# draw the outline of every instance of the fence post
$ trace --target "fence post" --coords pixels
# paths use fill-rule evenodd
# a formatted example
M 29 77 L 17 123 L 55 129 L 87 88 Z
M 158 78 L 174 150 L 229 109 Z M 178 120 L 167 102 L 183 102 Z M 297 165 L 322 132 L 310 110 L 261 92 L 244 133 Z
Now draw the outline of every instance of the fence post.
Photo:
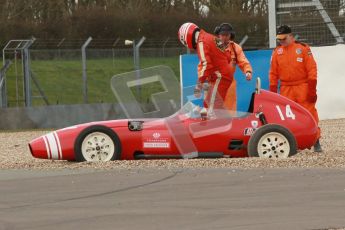
M 269 48 L 275 48 L 276 46 L 276 0 L 272 0 L 268 1 L 268 13 L 269 31 Z
M 161 56 L 165 57 L 165 47 L 167 43 L 170 39 L 170 37 L 169 37 L 164 41 L 162 50 L 163 52 L 162 51 L 163 55 Z
M 23 64 L 24 82 L 25 100 L 25 106 L 27 107 L 31 107 L 32 105 L 31 88 L 30 81 L 31 77 L 30 66 L 30 56 L 29 49 L 36 39 L 34 38 L 30 39 L 25 45 L 23 49 Z
M 115 69 L 115 47 L 118 43 L 120 41 L 120 37 L 118 37 L 114 42 L 112 45 L 112 58 L 113 66 Z
M 135 71 L 137 66 L 136 53 L 136 43 L 135 38 L 132 42 L 133 50 L 133 61 L 134 69 Z
M 140 48 L 146 39 L 146 37 L 142 37 L 137 44 L 133 43 L 134 44 L 135 44 L 135 70 L 139 70 L 140 68 Z
M 141 79 L 140 66 L 140 48 L 146 39 L 146 37 L 142 37 L 137 44 L 133 43 L 134 45 L 134 51 L 135 59 L 134 57 L 135 63 L 135 67 L 134 65 L 136 72 L 136 77 L 138 81 Z M 141 86 L 139 83 L 137 86 L 137 94 L 140 98 L 141 96 Z
M 5 81 L 5 75 L 8 69 L 12 63 L 10 60 L 6 60 L 3 64 L 3 66 L 0 71 L 0 108 L 6 108 L 7 106 L 7 97 L 6 99 L 7 94 L 6 90 L 4 86 L 6 84 Z
M 7 106 L 7 94 L 6 83 L 6 79 L 5 75 L 6 71 L 3 71 L 0 75 L 0 105 L 2 108 L 6 108 Z M 8 44 L 8 42 L 3 49 L 2 51 L 3 57 L 3 67 L 4 69 L 6 65 L 5 50 Z
M 61 49 L 60 48 L 63 43 L 65 40 L 65 38 L 61 38 L 63 39 L 61 40 L 60 41 L 57 45 L 59 57 L 61 60 Z
M 88 93 L 87 78 L 87 74 L 86 57 L 86 49 L 88 45 L 89 45 L 92 40 L 92 37 L 89 37 L 82 46 L 81 48 L 82 56 L 82 70 L 83 88 L 83 101 L 85 104 L 88 103 Z
M 249 38 L 248 35 L 245 35 L 242 39 L 240 43 L 238 44 L 242 47 L 244 44 L 248 39 Z

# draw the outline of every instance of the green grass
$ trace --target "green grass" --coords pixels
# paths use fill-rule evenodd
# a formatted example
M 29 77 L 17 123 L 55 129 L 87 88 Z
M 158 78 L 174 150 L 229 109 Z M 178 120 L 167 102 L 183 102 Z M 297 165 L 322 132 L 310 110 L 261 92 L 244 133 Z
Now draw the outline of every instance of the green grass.
M 31 60 L 31 69 L 51 104 L 76 104 L 83 103 L 82 86 L 82 66 L 80 60 Z M 88 95 L 89 103 L 97 103 L 99 102 L 110 103 L 117 102 L 110 87 L 110 80 L 114 75 L 135 70 L 133 69 L 133 58 L 123 58 L 114 60 L 110 59 L 96 59 L 87 61 L 88 91 Z M 17 71 L 13 63 L 7 74 L 8 99 L 10 107 L 17 106 L 17 94 L 19 100 L 18 107 L 23 105 L 23 76 L 21 68 L 21 63 L 17 61 Z M 166 65 L 172 68 L 177 78 L 179 75 L 179 61 L 178 57 L 160 58 L 149 58 L 143 57 L 141 60 L 141 68 L 145 68 L 160 65 Z M 33 106 L 44 105 L 44 101 L 40 98 L 33 98 Z M 32 93 L 34 97 L 39 95 L 37 88 L 32 84 Z M 16 82 L 16 76 L 19 76 L 17 83 Z M 142 101 L 148 100 L 143 97 Z M 18 87 L 18 93 L 15 92 Z

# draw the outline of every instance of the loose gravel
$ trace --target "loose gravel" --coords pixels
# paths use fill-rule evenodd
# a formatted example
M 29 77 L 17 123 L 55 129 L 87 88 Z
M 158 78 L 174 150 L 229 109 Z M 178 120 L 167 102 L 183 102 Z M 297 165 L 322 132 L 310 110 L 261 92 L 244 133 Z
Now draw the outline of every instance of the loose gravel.
M 322 130 L 322 135 L 321 144 L 325 153 L 317 154 L 310 150 L 305 150 L 290 158 L 277 160 L 272 159 L 244 158 L 200 159 L 178 160 L 145 160 L 123 161 L 118 161 L 102 163 L 90 163 L 86 162 L 80 163 L 64 161 L 57 161 L 36 159 L 32 157 L 29 151 L 27 143 L 33 139 L 47 133 L 47 131 L 2 132 L 0 134 L 0 169 L 72 169 L 83 168 L 106 169 L 112 169 L 117 168 L 122 169 L 163 168 L 167 169 L 188 168 L 345 168 L 345 119 L 337 119 L 335 120 L 329 120 L 321 121 L 320 125 Z

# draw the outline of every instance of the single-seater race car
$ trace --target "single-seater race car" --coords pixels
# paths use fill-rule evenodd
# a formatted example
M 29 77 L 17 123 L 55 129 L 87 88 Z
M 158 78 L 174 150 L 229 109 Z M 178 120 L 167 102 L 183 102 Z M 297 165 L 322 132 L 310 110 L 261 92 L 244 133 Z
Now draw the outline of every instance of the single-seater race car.
M 93 122 L 69 127 L 49 133 L 30 142 L 29 147 L 33 157 L 46 159 L 80 161 L 102 161 L 144 159 L 210 158 L 231 157 L 287 158 L 297 153 L 297 151 L 312 147 L 316 141 L 318 127 L 311 114 L 298 104 L 277 94 L 261 89 L 260 79 L 258 77 L 256 89 L 252 94 L 248 112 L 237 112 L 225 110 L 215 110 L 206 118 L 200 115 L 200 108 L 189 102 L 177 112 L 169 117 L 156 119 L 128 119 Z

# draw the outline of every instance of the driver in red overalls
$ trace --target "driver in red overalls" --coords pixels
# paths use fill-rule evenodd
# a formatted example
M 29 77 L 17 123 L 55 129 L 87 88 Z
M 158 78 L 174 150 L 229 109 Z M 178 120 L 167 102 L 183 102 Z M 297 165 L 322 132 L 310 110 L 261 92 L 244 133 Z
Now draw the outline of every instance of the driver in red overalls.
M 209 84 L 209 89 L 204 102 L 204 107 L 208 109 L 208 114 L 212 113 L 214 109 L 225 109 L 224 103 L 227 92 L 233 80 L 233 69 L 231 60 L 231 56 L 227 50 L 227 45 L 222 42 L 222 40 L 215 36 L 202 30 L 200 30 L 198 26 L 192 23 L 185 23 L 179 28 L 178 36 L 182 44 L 191 49 L 197 50 L 198 56 L 200 61 L 198 67 L 198 80 L 194 91 L 195 97 L 200 97 L 203 84 L 207 81 Z M 251 81 L 251 75 L 246 79 Z

